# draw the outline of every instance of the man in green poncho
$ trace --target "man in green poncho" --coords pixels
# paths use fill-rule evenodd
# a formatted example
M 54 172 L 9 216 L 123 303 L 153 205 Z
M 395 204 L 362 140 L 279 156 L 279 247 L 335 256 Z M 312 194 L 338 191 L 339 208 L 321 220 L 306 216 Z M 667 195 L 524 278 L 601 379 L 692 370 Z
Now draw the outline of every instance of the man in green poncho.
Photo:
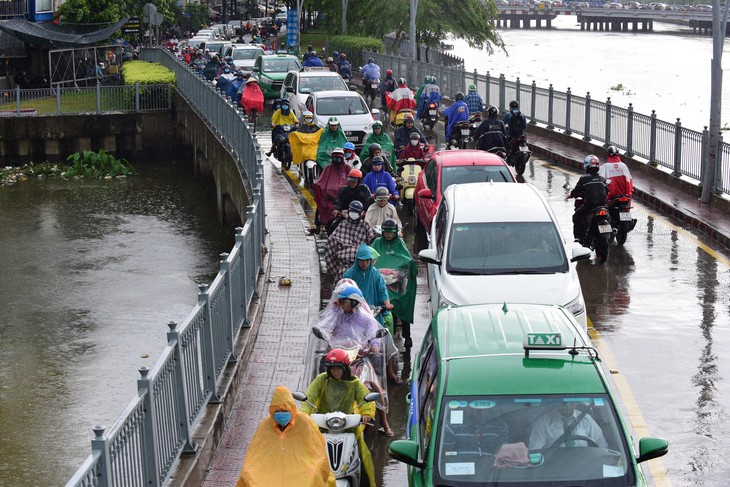
M 318 144 L 317 151 L 317 162 L 320 167 L 323 168 L 329 164 L 331 160 L 331 151 L 335 148 L 342 148 L 348 142 L 337 118 L 333 116 L 329 118 L 327 126 L 321 133 Z
M 404 346 L 408 348 L 412 347 L 412 340 L 410 334 L 410 326 L 413 321 L 417 281 L 417 266 L 404 242 L 398 235 L 398 224 L 392 219 L 385 219 L 382 224 L 382 236 L 374 240 L 371 246 L 380 255 L 374 266 L 382 273 L 388 290 L 390 301 L 394 308 L 392 312 L 401 322 Z
M 373 132 L 365 139 L 363 147 L 359 156 L 361 161 L 373 156 L 370 152 L 370 146 L 374 143 L 379 144 L 382 152 L 380 155 L 390 163 L 390 167 L 395 168 L 395 154 L 393 141 L 384 129 L 382 121 L 377 120 L 373 122 L 372 128 Z
M 309 414 L 313 412 L 324 414 L 335 411 L 339 411 L 348 414 L 353 413 L 358 404 L 363 424 L 370 423 L 376 411 L 375 402 L 364 402 L 364 396 L 370 392 L 364 384 L 350 372 L 350 360 L 347 353 L 341 349 L 331 349 L 325 357 L 325 372 L 318 375 L 309 386 L 306 393 L 308 402 L 301 403 L 301 412 Z M 359 426 L 355 432 L 359 447 L 363 468 L 367 474 L 370 487 L 375 487 L 374 464 L 369 450 L 364 440 L 363 434 L 364 426 Z

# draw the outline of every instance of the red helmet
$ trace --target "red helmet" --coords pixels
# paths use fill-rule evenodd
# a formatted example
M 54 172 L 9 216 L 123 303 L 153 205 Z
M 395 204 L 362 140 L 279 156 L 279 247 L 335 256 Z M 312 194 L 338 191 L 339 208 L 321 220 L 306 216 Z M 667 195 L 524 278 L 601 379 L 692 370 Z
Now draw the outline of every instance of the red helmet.
M 403 121 L 410 121 L 414 122 L 414 117 L 412 113 L 406 113 L 403 117 Z
M 356 169 L 352 169 L 348 174 L 348 177 L 352 177 L 360 179 L 363 177 L 361 171 Z
M 391 69 L 387 69 L 386 71 L 386 75 L 392 75 L 392 73 L 393 73 Z
M 350 365 L 350 359 L 348 355 L 344 350 L 340 349 L 331 349 L 325 357 L 325 367 L 345 367 Z

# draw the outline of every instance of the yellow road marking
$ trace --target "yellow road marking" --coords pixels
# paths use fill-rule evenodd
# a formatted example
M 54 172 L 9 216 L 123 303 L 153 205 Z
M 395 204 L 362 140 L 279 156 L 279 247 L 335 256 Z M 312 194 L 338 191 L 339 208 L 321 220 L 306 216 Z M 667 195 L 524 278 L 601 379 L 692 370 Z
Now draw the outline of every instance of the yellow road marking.
M 282 169 L 286 176 L 293 184 L 298 185 L 301 193 L 307 201 L 313 211 L 316 210 L 316 203 L 311 192 L 308 188 L 299 185 L 300 177 L 289 170 Z M 291 166 L 294 167 L 294 165 Z
M 647 423 L 642 414 L 626 377 L 619 373 L 611 375 L 624 405 L 631 424 L 635 432 L 638 446 L 638 439 L 644 437 L 651 436 Z M 601 359 L 609 370 L 618 371 L 618 363 L 609 346 L 601 340 L 600 333 L 593 327 L 593 323 L 588 319 L 589 334 L 599 350 L 601 355 Z M 655 486 L 660 487 L 671 487 L 671 483 L 661 458 L 647 461 L 645 464 L 648 469 Z

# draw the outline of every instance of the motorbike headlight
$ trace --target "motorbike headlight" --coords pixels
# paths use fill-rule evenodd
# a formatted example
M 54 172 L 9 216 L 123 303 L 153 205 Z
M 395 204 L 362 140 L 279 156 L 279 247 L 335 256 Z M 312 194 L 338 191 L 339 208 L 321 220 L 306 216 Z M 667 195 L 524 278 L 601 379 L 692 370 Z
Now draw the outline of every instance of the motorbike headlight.
M 340 418 L 336 417 L 335 418 L 331 418 L 326 421 L 326 423 L 327 427 L 331 430 L 337 430 L 341 429 L 345 426 L 346 422 L 344 418 Z
M 575 299 L 565 305 L 565 306 L 575 317 L 585 312 L 585 305 L 579 294 Z

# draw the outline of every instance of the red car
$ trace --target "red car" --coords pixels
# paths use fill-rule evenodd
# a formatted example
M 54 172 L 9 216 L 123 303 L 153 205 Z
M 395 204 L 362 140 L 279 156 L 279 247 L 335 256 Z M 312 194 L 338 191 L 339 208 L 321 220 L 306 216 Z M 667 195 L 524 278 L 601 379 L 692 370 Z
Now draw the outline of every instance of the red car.
M 489 181 L 500 182 L 516 183 L 516 177 L 504 160 L 495 154 L 478 150 L 449 150 L 434 153 L 419 176 L 415 189 L 416 217 L 427 233 L 430 233 L 431 223 L 439 205 L 444 191 L 450 185 Z

